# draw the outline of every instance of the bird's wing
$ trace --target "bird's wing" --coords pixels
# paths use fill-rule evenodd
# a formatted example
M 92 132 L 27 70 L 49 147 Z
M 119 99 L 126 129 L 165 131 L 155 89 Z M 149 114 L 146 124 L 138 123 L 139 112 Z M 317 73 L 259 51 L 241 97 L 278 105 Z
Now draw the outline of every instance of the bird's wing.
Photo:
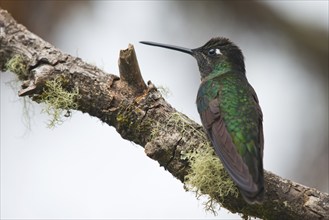
M 248 167 L 239 154 L 235 145 L 226 127 L 223 119 L 220 114 L 219 103 L 219 99 L 214 99 L 208 103 L 208 107 L 204 111 L 200 112 L 202 123 L 205 128 L 212 143 L 214 147 L 216 153 L 220 158 L 224 166 L 228 172 L 235 183 L 244 191 L 255 193 L 259 192 L 258 186 L 254 183 L 253 178 L 251 174 L 248 169 Z
M 250 91 L 254 100 L 256 104 L 256 106 L 255 104 L 257 110 L 258 116 L 258 120 L 259 136 L 258 145 L 260 149 L 259 149 L 261 154 L 261 158 L 263 158 L 264 144 L 263 126 L 263 114 L 261 108 L 259 104 L 259 101 L 256 93 L 252 87 L 250 87 Z

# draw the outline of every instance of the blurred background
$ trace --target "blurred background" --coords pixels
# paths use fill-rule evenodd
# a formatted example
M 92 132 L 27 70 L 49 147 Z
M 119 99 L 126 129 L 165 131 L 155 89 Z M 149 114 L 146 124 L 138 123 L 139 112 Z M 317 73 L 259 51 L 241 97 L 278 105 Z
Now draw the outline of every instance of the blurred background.
M 0 0 L 0 7 L 9 11 L 15 19 L 33 32 L 63 51 L 97 66 L 110 73 L 118 74 L 117 62 L 120 49 L 126 49 L 129 43 L 134 44 L 144 80 L 150 80 L 157 86 L 168 88 L 170 92 L 167 101 L 194 120 L 200 122 L 195 103 L 195 99 L 200 79 L 196 61 L 191 57 L 181 53 L 139 44 L 139 40 L 148 40 L 194 48 L 201 46 L 213 36 L 227 36 L 242 49 L 246 59 L 247 77 L 257 92 L 264 115 L 265 148 L 264 163 L 265 169 L 286 178 L 328 193 L 328 1 L 142 1 L 12 1 Z M 16 218 L 55 218 L 59 219 L 78 218 L 132 218 L 153 219 L 157 218 L 196 219 L 236 219 L 240 217 L 222 208 L 217 217 L 203 211 L 202 198 L 199 202 L 192 193 L 184 191 L 182 184 L 152 160 L 146 157 L 141 147 L 120 137 L 113 128 L 88 115 L 77 112 L 63 124 L 53 129 L 47 129 L 48 116 L 41 113 L 42 106 L 17 97 L 18 86 L 13 73 L 1 73 L 1 218 L 7 219 Z

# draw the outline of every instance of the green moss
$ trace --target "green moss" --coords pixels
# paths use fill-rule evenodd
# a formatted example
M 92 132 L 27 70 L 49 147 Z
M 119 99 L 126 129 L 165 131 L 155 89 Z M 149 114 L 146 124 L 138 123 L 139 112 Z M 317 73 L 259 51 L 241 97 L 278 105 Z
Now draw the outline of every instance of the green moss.
M 196 149 L 184 152 L 181 152 L 181 159 L 187 160 L 190 166 L 189 173 L 185 176 L 184 185 L 187 190 L 195 193 L 197 198 L 205 197 L 206 201 L 204 202 L 205 210 L 213 212 L 215 214 L 219 207 L 219 202 L 223 202 L 225 197 L 230 194 L 232 194 L 238 197 L 239 193 L 237 188 L 231 179 L 228 175 L 218 157 L 215 153 L 206 136 L 205 133 L 197 129 L 191 124 L 186 116 L 180 113 L 173 113 L 169 118 L 165 128 L 173 127 L 179 131 L 183 137 L 189 136 L 191 132 L 197 136 L 200 141 L 201 145 Z M 187 145 L 193 146 L 195 143 L 189 143 L 190 140 L 187 140 Z
M 191 131 L 201 138 L 205 144 L 207 142 L 207 138 L 205 134 L 199 130 L 196 129 L 193 124 L 191 124 L 188 118 L 184 115 L 180 113 L 176 112 L 172 114 L 171 114 L 166 125 L 166 127 L 173 127 L 179 131 L 182 135 L 182 136 L 186 136 L 187 135 L 186 132 L 188 132 L 190 133 Z
M 138 108 L 133 104 L 128 104 L 126 108 L 122 107 L 122 110 L 119 111 L 116 117 L 117 129 L 123 137 L 128 139 L 131 140 L 136 143 L 140 143 L 140 139 L 144 138 L 144 134 L 147 133 L 151 132 L 152 126 L 154 122 L 148 119 L 144 119 L 141 121 L 140 119 L 144 117 L 142 116 L 146 113 L 144 111 Z M 121 106 L 124 106 L 123 102 Z M 145 142 L 145 140 L 142 141 Z
M 149 141 L 159 136 L 160 134 L 160 130 L 161 124 L 159 122 L 155 122 L 155 124 L 153 128 L 152 127 L 150 135 L 150 139 Z
M 186 116 L 178 112 L 176 112 L 169 115 L 167 122 L 164 127 L 163 124 L 157 121 L 153 122 L 153 126 L 151 132 L 151 136 L 150 134 L 151 139 L 158 137 L 160 135 L 161 131 L 167 132 L 169 130 L 174 129 L 181 133 L 182 137 L 190 135 L 191 131 L 199 136 L 205 142 L 207 142 L 207 138 L 205 134 L 199 130 L 196 129 Z M 189 134 L 186 133 L 188 132 Z
M 9 59 L 5 64 L 4 66 L 6 71 L 7 70 L 17 74 L 18 78 L 21 80 L 23 80 L 27 78 L 27 67 L 22 56 L 18 55 L 15 55 Z
M 217 201 L 222 202 L 228 194 L 232 194 L 238 196 L 238 190 L 234 183 L 229 177 L 218 157 L 214 153 L 212 147 L 208 144 L 199 149 L 188 152 L 182 152 L 182 159 L 187 159 L 190 165 L 190 169 L 189 173 L 185 177 L 185 186 L 188 190 L 196 193 L 197 198 L 206 195 L 205 209 L 212 212 L 216 214 L 218 203 Z
M 71 115 L 71 109 L 78 109 L 77 99 L 79 98 L 79 93 L 77 88 L 75 88 L 70 92 L 64 89 L 63 86 L 66 82 L 63 76 L 58 76 L 53 80 L 47 81 L 43 90 L 42 94 L 38 96 L 38 99 L 45 104 L 45 106 L 42 111 L 50 116 L 51 116 L 48 125 L 49 128 L 53 128 L 57 124 L 61 124 L 63 121 L 63 116 L 68 117 Z

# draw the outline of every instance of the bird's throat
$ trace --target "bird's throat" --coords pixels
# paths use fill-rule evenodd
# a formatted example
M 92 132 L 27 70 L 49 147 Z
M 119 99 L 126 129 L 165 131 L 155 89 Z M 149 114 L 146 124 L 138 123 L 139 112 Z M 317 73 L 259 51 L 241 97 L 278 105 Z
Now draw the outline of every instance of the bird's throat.
M 210 80 L 214 78 L 229 72 L 233 70 L 232 66 L 227 62 L 222 62 L 215 66 L 215 67 L 208 75 L 202 78 L 202 81 L 205 81 Z

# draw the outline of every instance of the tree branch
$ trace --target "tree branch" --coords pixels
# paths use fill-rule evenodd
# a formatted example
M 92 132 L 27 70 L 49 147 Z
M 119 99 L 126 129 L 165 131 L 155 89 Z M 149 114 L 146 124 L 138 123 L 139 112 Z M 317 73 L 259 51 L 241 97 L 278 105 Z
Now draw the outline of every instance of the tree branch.
M 125 139 L 135 142 L 144 148 L 146 155 L 159 162 L 160 166 L 164 166 L 171 174 L 183 182 L 190 169 L 188 160 L 182 158 L 182 153 L 192 149 L 197 149 L 205 145 L 205 135 L 201 126 L 177 111 L 166 102 L 154 85 L 150 81 L 146 86 L 142 78 L 133 46 L 129 45 L 128 49 L 121 51 L 119 63 L 120 77 L 106 73 L 96 67 L 86 63 L 80 59 L 63 53 L 28 30 L 23 26 L 19 24 L 4 10 L 0 9 L 0 70 L 9 70 L 17 74 L 19 79 L 23 81 L 19 96 L 29 96 L 33 101 L 44 102 L 42 95 L 47 87 L 47 83 L 59 77 L 61 81 L 61 86 L 68 92 L 77 90 L 79 94 L 75 99 L 76 105 L 72 109 L 87 113 L 116 128 L 117 132 Z M 237 212 L 247 216 L 254 216 L 266 219 L 329 219 L 329 195 L 312 188 L 282 178 L 266 170 L 265 175 L 265 185 L 266 191 L 265 200 L 262 205 L 249 205 L 245 203 L 241 196 L 237 197 L 232 193 L 222 196 L 214 196 L 216 200 L 233 213 Z M 170 124 L 175 116 L 184 122 L 184 129 L 179 125 L 179 121 Z

